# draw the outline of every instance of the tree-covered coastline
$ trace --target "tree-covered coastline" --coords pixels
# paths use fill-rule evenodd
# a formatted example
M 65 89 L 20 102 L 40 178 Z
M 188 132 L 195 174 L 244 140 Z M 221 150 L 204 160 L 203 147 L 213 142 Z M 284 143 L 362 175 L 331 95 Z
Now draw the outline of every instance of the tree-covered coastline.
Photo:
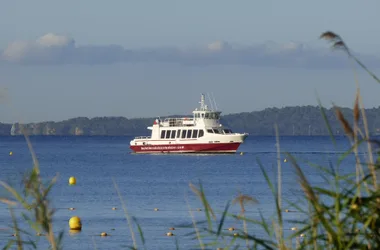
M 321 117 L 321 108 L 314 106 L 298 106 L 294 107 L 274 108 L 268 108 L 261 111 L 245 112 L 225 115 L 221 117 L 221 123 L 229 127 L 234 131 L 241 132 L 247 132 L 251 135 L 274 135 L 273 125 L 277 122 L 280 135 L 311 135 L 320 136 L 329 134 L 324 121 Z M 149 135 L 149 131 L 146 126 L 151 126 L 155 117 L 147 118 L 136 118 L 130 119 L 123 117 L 98 117 L 90 119 L 85 117 L 80 117 L 57 122 L 48 122 L 30 123 L 25 125 L 29 135 L 59 135 L 63 136 L 72 135 L 103 136 Z M 370 134 L 380 133 L 380 107 L 367 109 L 366 110 Z M 327 119 L 330 122 L 333 134 L 337 135 L 344 134 L 337 119 L 333 108 L 328 109 L 324 109 Z M 11 135 L 12 124 L 0 123 L 0 135 L 4 136 Z M 353 121 L 352 110 L 348 108 L 343 108 L 342 111 L 349 121 Z M 14 127 L 12 135 L 22 135 L 17 122 Z

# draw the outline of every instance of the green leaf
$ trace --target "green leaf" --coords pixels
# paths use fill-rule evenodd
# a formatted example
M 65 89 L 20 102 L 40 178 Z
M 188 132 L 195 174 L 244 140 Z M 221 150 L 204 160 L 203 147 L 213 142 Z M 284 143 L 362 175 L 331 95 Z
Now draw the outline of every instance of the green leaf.
M 133 216 L 132 218 L 136 225 L 137 225 L 139 234 L 142 241 L 142 243 L 144 247 L 144 249 L 146 249 L 145 242 L 145 240 L 144 235 L 139 223 L 138 224 L 137 218 Z
M 220 234 L 225 220 L 226 215 L 228 211 L 230 204 L 229 200 L 228 203 L 227 203 L 222 215 L 222 217 L 219 224 L 217 234 L 216 234 L 218 238 Z

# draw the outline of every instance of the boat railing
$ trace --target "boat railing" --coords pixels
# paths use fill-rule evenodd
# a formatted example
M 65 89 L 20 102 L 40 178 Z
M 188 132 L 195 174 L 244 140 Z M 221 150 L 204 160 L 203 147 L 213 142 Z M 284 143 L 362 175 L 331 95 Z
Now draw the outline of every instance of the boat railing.
M 182 126 L 190 126 L 194 125 L 194 118 L 166 118 L 162 124 L 165 126 L 173 127 Z
M 134 138 L 136 139 L 151 139 L 151 136 L 138 136 L 136 137 Z

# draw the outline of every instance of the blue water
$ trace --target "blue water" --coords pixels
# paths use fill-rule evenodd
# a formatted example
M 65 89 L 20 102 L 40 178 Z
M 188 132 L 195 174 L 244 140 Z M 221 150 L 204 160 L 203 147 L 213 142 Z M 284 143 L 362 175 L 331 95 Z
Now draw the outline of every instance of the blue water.
M 257 162 L 258 158 L 267 171 L 270 178 L 275 181 L 277 164 L 276 153 L 276 141 L 274 137 L 251 137 L 238 149 L 245 154 L 225 155 L 140 155 L 131 154 L 129 148 L 130 137 L 30 137 L 40 163 L 41 175 L 45 180 L 58 175 L 58 181 L 51 193 L 52 204 L 57 210 L 54 219 L 54 229 L 56 234 L 64 230 L 63 249 L 119 249 L 125 246 L 132 246 L 131 233 L 119 198 L 113 183 L 115 179 L 129 214 L 136 217 L 144 233 L 147 249 L 175 249 L 175 239 L 177 239 L 181 249 L 195 249 L 199 242 L 186 235 L 194 229 L 178 228 L 184 224 L 191 224 L 192 220 L 189 211 L 189 205 L 196 221 L 205 220 L 204 212 L 195 210 L 203 207 L 200 201 L 189 188 L 189 181 L 197 185 L 201 179 L 207 197 L 219 220 L 227 201 L 232 199 L 240 192 L 256 198 L 260 204 L 246 206 L 246 216 L 258 219 L 259 211 L 269 218 L 275 212 L 274 200 Z M 339 156 L 350 147 L 346 138 L 338 136 L 336 147 L 329 137 L 282 137 L 280 142 L 281 150 L 289 152 L 299 159 L 301 168 L 312 183 L 326 185 L 315 169 L 306 164 L 307 161 L 326 166 L 331 162 L 335 164 Z M 24 171 L 31 168 L 32 162 L 24 137 L 0 137 L 0 162 L 1 172 L 0 179 L 19 188 Z M 284 208 L 288 208 L 285 199 L 296 202 L 301 191 L 294 170 L 289 161 L 284 162 L 286 155 L 281 155 Z M 0 247 L 4 246 L 12 237 L 12 231 L 7 229 L 11 223 L 8 206 L 0 204 Z M 73 216 L 79 216 L 83 224 L 82 232 L 75 234 L 69 233 L 68 220 Z M 224 228 L 233 227 L 242 229 L 242 224 L 231 219 L 226 221 Z M 354 159 L 350 158 L 344 161 L 345 167 L 341 170 L 347 172 L 352 171 Z M 43 249 L 47 248 L 45 237 L 31 236 L 38 239 L 37 245 Z M 251 226 L 248 232 L 263 236 L 263 229 Z M 298 213 L 285 213 L 285 220 L 301 218 Z M 75 176 L 78 183 L 74 186 L 68 186 L 69 176 Z M 230 207 L 230 213 L 238 214 L 241 208 L 235 204 Z M 177 227 L 173 232 L 177 237 L 166 237 L 170 227 Z M 133 226 L 138 245 L 141 246 L 141 240 L 135 226 Z M 109 237 L 97 236 L 102 232 L 108 232 Z M 297 225 L 286 223 L 285 228 L 290 228 Z M 0 197 L 7 194 L 0 188 Z M 19 209 L 15 212 L 19 215 L 23 211 Z M 67 210 L 74 206 L 74 211 Z M 13 155 L 8 155 L 11 150 Z M 21 224 L 27 229 L 27 225 Z

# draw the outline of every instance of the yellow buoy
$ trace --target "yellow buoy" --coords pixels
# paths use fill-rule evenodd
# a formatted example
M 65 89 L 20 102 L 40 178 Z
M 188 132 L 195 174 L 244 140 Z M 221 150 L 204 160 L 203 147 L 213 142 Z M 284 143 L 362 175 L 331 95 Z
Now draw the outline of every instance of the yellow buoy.
M 117 208 L 115 207 L 113 207 L 112 210 L 117 210 Z
M 240 155 L 243 155 L 245 153 L 241 152 Z
M 82 224 L 80 218 L 76 216 L 72 217 L 69 221 L 69 226 L 71 230 L 81 230 L 82 226 Z
M 103 232 L 99 235 L 103 237 L 107 236 L 109 235 L 105 232 Z
M 9 154 L 11 156 L 14 154 L 12 153 L 14 152 L 10 151 Z
M 237 233 L 232 234 L 235 236 L 239 236 L 239 234 Z
M 158 208 L 154 208 L 154 211 L 159 211 L 159 209 Z
M 171 232 L 169 232 L 165 235 L 169 236 L 173 236 L 175 235 Z
M 75 210 L 75 208 L 71 208 L 73 207 L 70 208 L 68 209 L 72 211 Z
M 69 185 L 75 185 L 76 183 L 76 178 L 72 176 L 72 177 L 69 178 Z
M 293 231 L 297 230 L 297 227 L 292 227 L 291 230 Z
M 287 159 L 284 159 L 285 164 L 287 161 Z
M 228 228 L 229 231 L 234 231 L 236 229 L 233 227 Z

